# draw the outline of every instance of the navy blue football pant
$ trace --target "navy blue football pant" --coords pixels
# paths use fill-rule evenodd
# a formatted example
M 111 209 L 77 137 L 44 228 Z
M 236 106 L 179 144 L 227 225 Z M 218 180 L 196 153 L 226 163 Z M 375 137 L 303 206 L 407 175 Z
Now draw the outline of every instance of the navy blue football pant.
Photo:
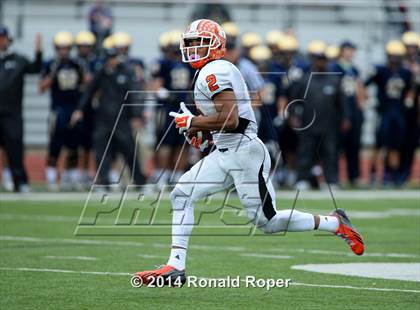
M 51 113 L 50 118 L 50 137 L 48 151 L 48 155 L 49 161 L 56 161 L 59 157 L 63 146 L 67 148 L 70 155 L 68 165 L 71 166 L 77 166 L 78 159 L 77 152 L 78 147 L 80 138 L 80 125 L 70 126 L 70 120 L 72 113 L 74 109 L 70 108 L 62 107 L 58 107 Z
M 348 132 L 344 133 L 341 138 L 342 148 L 344 152 L 346 158 L 347 168 L 347 174 L 350 182 L 354 182 L 358 178 L 360 173 L 359 168 L 359 157 L 361 142 L 360 143 L 361 135 L 361 131 L 363 119 L 361 112 L 351 119 L 351 127 Z

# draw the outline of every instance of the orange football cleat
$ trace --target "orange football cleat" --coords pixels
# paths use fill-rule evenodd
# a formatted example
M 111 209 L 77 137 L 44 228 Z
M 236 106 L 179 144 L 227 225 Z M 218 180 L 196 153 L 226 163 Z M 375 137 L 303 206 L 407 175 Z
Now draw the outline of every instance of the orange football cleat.
M 139 278 L 133 282 L 141 283 L 146 285 L 151 284 L 155 284 L 155 286 L 163 285 L 176 286 L 181 287 L 186 281 L 185 272 L 177 269 L 169 265 L 164 265 L 157 268 L 159 269 L 138 272 L 133 275 L 133 278 Z
M 345 240 L 350 247 L 353 252 L 357 255 L 362 255 L 364 252 L 364 248 L 365 248 L 362 236 L 358 233 L 356 229 L 351 225 L 351 223 L 344 210 L 338 209 L 334 211 L 329 215 L 337 217 L 339 222 L 339 226 L 335 234 Z

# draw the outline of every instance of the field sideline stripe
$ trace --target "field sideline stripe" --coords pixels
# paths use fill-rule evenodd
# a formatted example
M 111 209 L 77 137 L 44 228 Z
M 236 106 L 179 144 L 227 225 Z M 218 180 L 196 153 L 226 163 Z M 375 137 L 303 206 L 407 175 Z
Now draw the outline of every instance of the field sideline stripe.
M 347 212 L 351 218 L 364 219 L 385 219 L 397 216 L 400 217 L 407 217 L 420 216 L 420 210 L 414 209 L 390 208 L 392 209 L 381 210 L 383 211 L 371 210 L 352 210 Z M 77 217 L 73 216 L 49 215 L 23 214 L 9 213 L 0 213 L 0 220 L 20 220 L 48 222 L 78 223 L 80 219 L 80 216 Z M 316 214 L 321 214 L 327 212 L 324 210 L 312 210 L 311 208 L 310 212 Z M 117 227 L 121 227 L 113 225 L 97 225 L 102 228 L 106 227 L 115 229 Z M 225 212 L 236 212 L 238 211 L 232 210 L 225 210 Z M 92 220 L 96 219 L 93 217 L 91 218 L 83 218 L 86 220 Z M 207 227 L 221 227 L 216 225 L 211 226 L 207 225 Z
M 17 268 L 7 267 L 0 267 L 0 270 L 9 271 L 37 272 L 65 273 L 72 274 L 102 275 L 119 276 L 131 276 L 131 273 L 123 272 L 110 272 L 88 271 L 80 271 L 59 269 L 37 268 L 31 268 L 21 267 Z M 382 291 L 404 292 L 413 293 L 420 293 L 420 290 L 399 289 L 387 288 L 381 288 L 361 287 L 342 285 L 336 285 L 318 284 L 295 282 L 290 281 L 290 285 L 301 286 L 314 287 L 327 288 L 350 289 L 359 290 Z M 209 277 L 205 279 L 210 279 Z
M 339 190 L 334 192 L 335 199 L 352 200 L 379 200 L 396 199 L 400 200 L 415 199 L 420 199 L 420 193 L 416 190 Z M 62 201 L 64 200 L 85 202 L 90 192 L 60 193 L 40 192 L 36 192 L 25 194 L 7 193 L 1 192 L 2 197 L 2 201 Z M 300 200 L 304 199 L 317 200 L 327 200 L 331 199 L 330 193 L 326 191 L 304 191 L 300 193 Z M 281 199 L 292 199 L 296 196 L 296 191 L 290 190 L 285 191 L 276 191 L 276 196 Z M 224 199 L 225 195 L 222 193 L 216 193 L 213 198 L 220 199 Z M 114 193 L 112 196 L 119 200 L 124 193 Z M 165 200 L 169 200 L 169 195 L 171 194 L 164 192 L 161 198 Z M 146 198 L 154 199 L 158 197 L 159 193 L 154 193 L 156 194 L 146 196 Z

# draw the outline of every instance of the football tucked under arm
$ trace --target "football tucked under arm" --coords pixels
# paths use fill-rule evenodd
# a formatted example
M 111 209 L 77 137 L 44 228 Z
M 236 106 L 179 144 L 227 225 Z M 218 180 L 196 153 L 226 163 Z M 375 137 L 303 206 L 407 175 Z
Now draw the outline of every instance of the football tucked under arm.
M 184 135 L 188 143 L 202 152 L 208 147 L 212 145 L 213 144 L 212 137 L 211 133 L 208 131 L 203 131 L 196 127 L 191 127 L 188 131 L 184 132 Z

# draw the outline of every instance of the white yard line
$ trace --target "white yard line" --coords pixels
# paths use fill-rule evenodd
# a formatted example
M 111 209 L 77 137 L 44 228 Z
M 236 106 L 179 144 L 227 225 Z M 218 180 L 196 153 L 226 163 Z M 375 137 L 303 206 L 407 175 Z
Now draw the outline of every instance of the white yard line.
M 420 193 L 416 190 L 340 190 L 333 192 L 335 199 L 352 200 L 385 200 L 392 199 L 405 200 L 420 199 Z M 76 201 L 85 202 L 89 196 L 89 192 L 61 193 L 37 192 L 24 194 L 8 193 L 1 192 L 1 201 Z M 331 199 L 331 194 L 327 191 L 301 191 L 298 199 L 305 199 L 318 200 Z M 277 199 L 294 199 L 297 191 L 289 190 L 287 191 L 277 191 Z M 123 192 L 119 193 L 110 193 L 108 196 L 109 199 L 121 199 Z M 219 193 L 214 195 L 214 198 L 219 199 L 225 198 L 225 194 Z M 159 193 L 154 193 L 145 197 L 153 199 L 158 197 Z M 161 197 L 166 200 L 169 199 L 170 192 L 165 192 Z
M 97 275 L 120 276 L 131 276 L 133 273 L 121 272 L 110 272 L 88 271 L 81 271 L 58 269 L 36 268 L 17 267 L 19 268 L 7 267 L 0 267 L 0 270 L 9 271 L 35 272 L 42 272 L 61 273 L 74 274 Z M 294 282 L 293 281 L 289 282 L 290 285 L 301 286 L 313 287 L 326 288 L 349 289 L 357 290 L 378 291 L 399 292 L 416 293 L 420 293 L 420 290 L 399 289 L 389 288 L 358 287 L 357 286 L 337 285 L 320 284 L 308 283 Z
M 67 216 L 45 215 L 37 215 L 21 214 L 5 213 L 1 213 L 0 216 L 0 220 L 23 220 L 32 221 L 53 222 L 60 222 L 77 223 L 80 218 L 81 217 Z
M 90 261 L 94 261 L 99 260 L 95 257 L 81 256 L 56 256 L 48 255 L 50 256 L 46 256 L 43 258 L 49 259 L 66 260 L 79 260 Z
M 0 241 L 34 242 L 45 243 L 51 242 L 72 244 L 79 245 L 77 244 L 100 245 L 129 246 L 130 247 L 141 247 L 147 245 L 141 242 L 129 241 L 96 240 L 86 239 L 72 239 L 50 238 L 43 238 L 20 236 L 0 236 Z M 286 253 L 303 253 L 319 255 L 349 256 L 353 258 L 354 254 L 347 252 L 332 251 L 313 249 L 300 249 L 292 248 L 286 249 L 276 248 L 272 248 L 267 251 Z M 209 251 L 219 251 L 242 252 L 250 250 L 245 247 L 225 246 L 218 246 L 198 244 L 193 244 L 189 246 L 191 249 Z M 362 257 L 384 257 L 407 258 L 417 258 L 419 255 L 408 253 L 374 253 L 366 252 Z M 158 243 L 152 243 L 151 246 L 157 248 L 162 248 L 169 249 L 170 244 Z M 272 253 L 258 253 L 260 254 L 276 255 Z
M 128 276 L 132 275 L 131 273 L 115 272 L 109 272 L 87 271 L 82 271 L 68 270 L 60 269 L 38 268 L 30 268 L 22 267 L 18 268 L 4 267 L 0 267 L 0 270 L 11 271 L 17 271 L 38 272 L 42 272 L 61 273 L 78 274 L 99 275 L 123 276 Z
M 136 256 L 147 259 L 153 258 L 162 259 L 166 259 L 169 257 L 165 256 L 154 255 L 148 254 L 139 254 Z
M 282 255 L 277 255 L 258 253 L 243 253 L 239 256 L 246 257 L 260 258 L 277 259 L 292 259 L 293 257 L 294 256 Z

